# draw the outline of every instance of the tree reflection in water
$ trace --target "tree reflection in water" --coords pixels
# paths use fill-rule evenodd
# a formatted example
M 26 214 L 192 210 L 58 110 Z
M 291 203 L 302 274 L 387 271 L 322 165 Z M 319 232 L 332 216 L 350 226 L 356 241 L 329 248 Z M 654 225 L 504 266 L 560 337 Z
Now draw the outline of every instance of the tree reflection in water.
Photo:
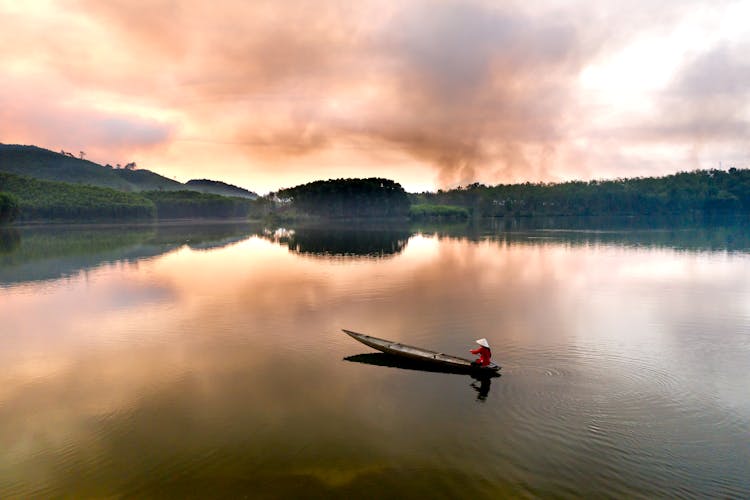
M 262 236 L 267 239 L 287 246 L 292 252 L 303 254 L 322 256 L 354 256 L 379 258 L 396 255 L 402 252 L 412 234 L 408 229 L 380 228 L 369 228 L 330 227 L 304 227 L 291 230 L 281 229 L 263 231 Z
M 0 285 L 36 281 L 52 280 L 89 270 L 108 263 L 127 262 L 136 262 L 157 257 L 186 246 L 193 250 L 204 251 L 220 248 L 247 239 L 258 230 L 246 222 L 188 221 L 177 221 L 172 223 L 131 225 L 68 225 L 28 226 L 20 228 L 0 228 Z
M 14 251 L 19 247 L 21 239 L 20 234 L 16 229 L 12 228 L 4 228 L 0 227 L 0 254 L 6 253 L 10 253 Z

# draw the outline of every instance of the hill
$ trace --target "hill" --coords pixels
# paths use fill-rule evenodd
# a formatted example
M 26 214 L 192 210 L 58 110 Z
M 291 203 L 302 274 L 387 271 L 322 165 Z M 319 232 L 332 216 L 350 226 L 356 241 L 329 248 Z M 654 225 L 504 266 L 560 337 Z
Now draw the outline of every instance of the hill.
M 113 169 L 114 174 L 124 180 L 134 187 L 134 190 L 140 191 L 151 190 L 165 190 L 176 191 L 186 189 L 185 185 L 176 181 L 165 177 L 146 169 L 129 170 L 127 169 Z
M 184 190 L 180 191 L 152 190 L 133 193 L 102 187 L 37 179 L 0 172 L 0 220 L 7 223 L 15 218 L 20 221 L 66 221 L 70 222 L 115 221 L 161 219 L 206 218 L 244 218 L 255 214 L 257 202 L 246 198 L 224 196 Z
M 133 184 L 115 174 L 112 169 L 103 166 L 90 161 L 72 157 L 34 146 L 10 145 L 0 144 L 0 172 L 33 177 L 39 179 L 80 184 L 86 184 L 103 187 L 107 187 L 124 191 L 132 191 L 137 190 Z
M 0 144 L 0 172 L 32 177 L 39 179 L 112 188 L 117 190 L 133 192 L 154 190 L 175 191 L 189 190 L 198 192 L 254 199 L 258 197 L 255 193 L 220 181 L 204 180 L 193 180 L 183 184 L 146 169 L 115 168 L 109 165 L 102 165 L 83 159 L 33 146 Z
M 205 193 L 247 198 L 252 199 L 257 199 L 258 195 L 253 192 L 237 186 L 219 181 L 215 181 L 206 179 L 199 179 L 197 180 L 191 180 L 184 184 L 189 189 L 199 191 Z
M 110 188 L 43 180 L 0 172 L 0 192 L 10 193 L 17 200 L 19 211 L 17 219 L 23 221 L 87 221 L 149 219 L 156 217 L 156 207 L 154 202 L 139 195 Z
M 215 218 L 241 218 L 249 216 L 254 205 L 252 200 L 246 198 L 230 197 L 193 191 L 184 190 L 180 191 L 146 191 L 139 194 L 155 203 L 158 218 L 165 219 L 192 218 L 210 217 Z

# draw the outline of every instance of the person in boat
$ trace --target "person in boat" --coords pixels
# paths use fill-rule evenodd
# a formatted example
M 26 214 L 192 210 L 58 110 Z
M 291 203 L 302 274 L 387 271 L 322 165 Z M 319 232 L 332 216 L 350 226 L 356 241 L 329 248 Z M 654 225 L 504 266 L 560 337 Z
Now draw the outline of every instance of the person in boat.
M 490 365 L 491 360 L 491 350 L 488 342 L 486 338 L 476 340 L 476 342 L 481 347 L 469 351 L 473 354 L 478 355 L 480 357 L 471 363 L 478 367 L 482 367 Z

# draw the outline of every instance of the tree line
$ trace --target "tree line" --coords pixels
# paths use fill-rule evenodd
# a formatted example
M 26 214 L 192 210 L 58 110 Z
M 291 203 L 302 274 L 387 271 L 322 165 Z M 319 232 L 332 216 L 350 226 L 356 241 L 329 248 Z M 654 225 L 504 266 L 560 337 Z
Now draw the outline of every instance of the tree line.
M 19 204 L 17 198 L 7 193 L 0 192 L 0 224 L 12 222 L 18 214 L 19 210 Z
M 623 178 L 611 180 L 575 181 L 559 183 L 534 183 L 487 185 L 478 183 L 443 191 L 407 194 L 399 184 L 390 180 L 378 178 L 317 181 L 272 193 L 258 203 L 265 204 L 265 211 L 284 216 L 365 217 L 408 216 L 413 219 L 461 220 L 471 217 L 647 215 L 659 215 L 687 213 L 750 213 L 750 170 L 733 168 L 728 170 L 699 170 L 660 177 Z
M 156 208 L 158 218 L 191 218 L 208 217 L 225 218 L 248 217 L 254 205 L 252 200 L 245 198 L 224 196 L 193 191 L 185 190 L 181 191 L 146 191 L 139 193 L 144 197 L 153 202 Z
M 18 201 L 18 219 L 23 220 L 112 220 L 153 218 L 157 212 L 153 202 L 140 196 L 115 189 L 44 180 L 4 173 L 0 173 L 0 190 L 11 193 Z
M 599 215 L 660 215 L 693 212 L 722 213 L 750 213 L 750 170 L 732 168 L 727 171 L 714 169 L 679 173 L 662 177 L 644 177 L 584 182 L 503 184 L 491 186 L 476 183 L 450 190 L 415 194 L 409 196 L 413 204 L 443 205 L 463 207 L 474 216 L 495 216 L 574 215 L 580 216 Z
M 37 179 L 0 172 L 0 221 L 9 222 L 15 218 L 26 221 L 55 220 L 73 221 L 128 220 L 214 217 L 218 218 L 247 217 L 255 211 L 255 201 L 244 198 L 223 196 L 192 191 L 144 191 L 136 193 L 122 191 L 110 188 Z
M 189 191 L 143 191 L 136 193 L 94 186 L 42 180 L 0 172 L 0 222 L 7 222 L 16 217 L 22 220 L 104 220 L 209 217 L 260 217 L 268 215 L 292 218 L 302 216 L 334 218 L 391 217 L 439 220 L 461 220 L 470 217 L 653 215 L 700 213 L 750 213 L 750 170 L 733 168 L 728 170 L 699 170 L 660 177 L 644 177 L 584 182 L 503 184 L 490 186 L 477 183 L 444 191 L 407 194 L 401 185 L 391 180 L 379 178 L 316 181 L 275 192 L 256 200 Z

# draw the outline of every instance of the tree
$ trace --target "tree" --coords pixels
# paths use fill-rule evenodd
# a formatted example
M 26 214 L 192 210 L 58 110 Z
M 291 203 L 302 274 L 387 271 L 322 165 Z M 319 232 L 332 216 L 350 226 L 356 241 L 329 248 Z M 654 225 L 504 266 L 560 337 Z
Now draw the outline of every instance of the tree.
M 408 196 L 400 184 L 388 179 L 378 178 L 366 179 L 341 179 L 321 181 L 317 181 L 272 193 L 269 198 L 280 200 L 289 200 L 292 207 L 298 211 L 306 214 L 329 217 L 379 217 L 408 216 L 410 204 Z
M 19 213 L 19 204 L 17 199 L 13 196 L 9 194 L 0 192 L 0 224 L 12 222 Z

